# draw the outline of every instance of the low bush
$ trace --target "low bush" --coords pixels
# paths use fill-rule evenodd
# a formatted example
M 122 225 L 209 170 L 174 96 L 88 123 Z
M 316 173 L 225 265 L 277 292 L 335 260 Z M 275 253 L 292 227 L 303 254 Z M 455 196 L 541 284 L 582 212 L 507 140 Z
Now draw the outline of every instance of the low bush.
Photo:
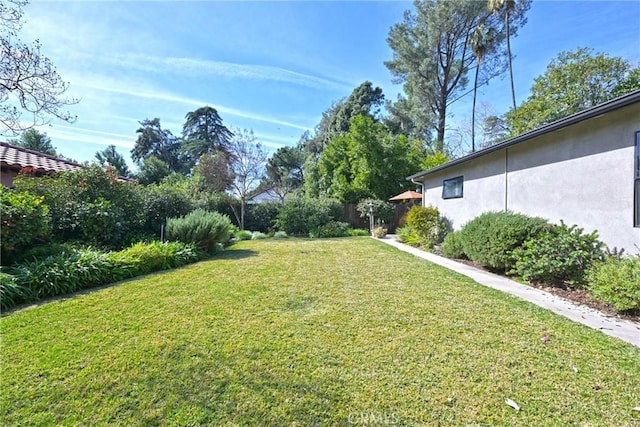
M 268 238 L 266 234 L 259 231 L 255 231 L 251 233 L 251 240 L 260 240 Z
M 230 236 L 231 222 L 228 216 L 213 212 L 208 212 L 202 209 L 198 209 L 181 218 L 171 218 L 167 220 L 166 235 L 168 240 L 179 241 L 185 243 L 193 243 L 197 245 L 199 249 L 209 254 L 213 254 L 218 250 L 220 245 L 226 244 L 229 240 Z
M 550 225 L 535 237 L 524 242 L 523 246 L 514 250 L 512 254 L 515 262 L 514 267 L 510 272 L 518 275 L 529 282 L 542 282 L 553 285 L 560 284 L 567 284 L 577 288 L 583 285 L 585 272 L 596 262 L 603 260 L 605 244 L 598 240 L 597 232 L 583 234 L 583 230 L 575 225 L 568 226 L 562 221 L 560 225 Z
M 519 247 L 526 241 L 538 235 L 547 226 L 547 221 L 542 218 L 529 216 L 508 211 L 500 211 L 498 212 L 486 212 L 475 218 L 466 224 L 461 231 L 462 246 L 467 257 L 475 263 L 500 271 L 508 271 L 513 267 L 514 263 L 512 252 Z
M 360 236 L 358 237 L 366 236 L 370 236 L 370 231 L 365 229 L 351 229 L 351 228 L 346 231 L 347 236 L 355 236 L 353 237 Z
M 312 199 L 308 198 L 291 198 L 282 207 L 278 215 L 276 223 L 277 228 L 285 232 L 289 235 L 294 235 L 307 236 L 313 230 L 328 224 L 332 221 L 341 221 L 343 216 L 342 205 L 338 200 L 327 198 Z
M 239 241 L 246 240 L 251 240 L 253 236 L 253 232 L 246 230 L 239 230 L 235 232 L 233 236 L 236 240 L 241 240 Z
M 443 255 L 449 258 L 460 259 L 465 259 L 466 257 L 462 243 L 462 235 L 461 231 L 455 231 L 446 235 L 444 239 L 440 248 Z
M 347 230 L 349 230 L 350 226 L 348 223 L 344 222 L 334 221 L 330 221 L 329 223 L 319 226 L 310 231 L 309 237 L 314 238 L 326 238 L 343 237 L 347 236 Z
M 628 257 L 609 257 L 603 262 L 597 263 L 591 268 L 587 274 L 587 287 L 597 299 L 610 304 L 617 310 L 621 312 L 631 311 L 640 312 L 640 256 L 630 256 Z
M 195 243 L 169 242 L 165 242 L 155 241 L 150 243 L 137 243 L 128 248 L 121 251 L 109 254 L 107 258 L 126 271 L 129 278 L 138 275 L 182 266 L 196 261 L 201 258 Z
M 20 192 L 0 186 L 0 210 L 1 214 L 0 233 L 2 237 L 0 241 L 1 255 L 3 265 L 7 265 L 16 258 L 20 257 L 21 252 L 37 242 L 44 242 L 49 238 L 51 231 L 49 208 L 43 202 L 45 198 L 26 192 Z
M 288 237 L 287 233 L 283 231 L 278 231 L 274 233 L 273 238 L 276 239 L 284 239 Z
M 162 226 L 166 224 L 167 218 L 174 218 L 186 215 L 194 209 L 192 198 L 188 191 L 182 187 L 163 183 L 159 184 L 153 184 L 142 188 L 145 217 L 145 231 L 152 233 L 159 238 Z

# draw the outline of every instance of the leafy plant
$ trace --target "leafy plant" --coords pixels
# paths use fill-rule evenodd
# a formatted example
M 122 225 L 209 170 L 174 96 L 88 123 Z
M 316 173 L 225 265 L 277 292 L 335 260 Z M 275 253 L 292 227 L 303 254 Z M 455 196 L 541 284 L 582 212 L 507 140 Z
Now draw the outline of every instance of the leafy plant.
M 514 261 L 512 252 L 519 247 L 526 241 L 538 235 L 547 225 L 546 220 L 538 217 L 530 217 L 526 215 L 507 211 L 487 212 L 475 218 L 465 225 L 461 231 L 462 246 L 467 257 L 474 262 L 498 270 L 507 271 L 513 267 Z
M 447 231 L 446 224 L 440 216 L 438 209 L 434 207 L 413 206 L 406 214 L 406 226 L 409 230 L 402 231 L 407 244 L 422 246 L 430 249 L 437 243 L 443 239 Z
M 375 227 L 373 231 L 373 235 L 377 238 L 382 238 L 386 237 L 387 233 L 387 229 L 383 227 Z
M 277 202 L 265 202 L 263 203 L 259 203 L 248 205 L 245 221 L 245 229 L 267 233 L 274 227 L 281 205 Z
M 466 258 L 462 242 L 462 235 L 461 231 L 455 231 L 446 235 L 443 242 L 442 241 L 441 250 L 443 255 L 449 258 L 460 259 Z
M 609 257 L 603 262 L 597 263 L 591 268 L 587 274 L 587 286 L 596 298 L 612 305 L 619 311 L 640 311 L 640 256 L 628 256 L 623 258 L 615 257 Z
M 187 189 L 178 185 L 171 185 L 167 183 L 154 184 L 143 187 L 141 191 L 143 196 L 145 217 L 145 231 L 152 233 L 157 236 L 160 236 L 161 227 L 166 223 L 167 218 L 179 217 L 187 214 L 194 209 L 193 205 L 192 198 Z
M 509 273 L 514 273 L 529 281 L 556 284 L 566 283 L 576 287 L 583 284 L 585 272 L 597 261 L 601 261 L 604 256 L 604 243 L 598 240 L 598 232 L 583 234 L 583 230 L 576 225 L 568 226 L 561 221 L 561 225 L 550 225 L 533 238 L 526 241 L 521 248 L 515 249 L 512 254 L 515 264 L 513 270 Z
M 0 185 L 0 232 L 1 236 L 0 245 L 3 264 L 8 265 L 7 261 L 20 256 L 20 252 L 38 242 L 46 241 L 50 235 L 51 231 L 49 209 L 43 202 L 45 198 L 26 192 L 22 192 L 8 189 Z
M 347 236 L 347 231 L 350 227 L 349 223 L 336 221 L 331 221 L 326 224 L 318 226 L 309 232 L 309 237 L 314 238 L 324 238 L 343 237 Z
M 219 245 L 224 245 L 229 241 L 230 235 L 229 233 L 231 224 L 229 217 L 215 212 L 208 212 L 201 209 L 198 209 L 181 218 L 171 218 L 167 220 L 166 234 L 168 240 L 173 240 L 185 243 L 195 243 L 200 249 L 209 254 L 215 253 Z
M 134 276 L 177 267 L 197 261 L 200 257 L 195 244 L 191 243 L 154 241 L 149 243 L 137 243 L 128 248 L 121 251 L 109 254 L 108 259 L 123 267 L 129 271 L 128 276 Z
M 251 233 L 251 240 L 260 240 L 268 238 L 266 234 L 259 231 L 255 231 Z
M 0 308 L 4 310 L 8 309 L 24 302 L 34 301 L 33 292 L 28 288 L 17 283 L 16 277 L 7 273 L 0 272 Z
M 346 231 L 347 236 L 360 236 L 358 237 L 364 236 L 368 236 L 370 235 L 370 231 L 365 229 L 361 229 L 355 228 L 357 229 L 351 229 L 351 228 Z
M 235 239 L 242 241 L 243 240 L 251 240 L 253 236 L 253 232 L 246 230 L 239 230 L 233 235 Z
M 273 236 L 274 239 L 283 239 L 288 237 L 287 233 L 283 231 L 276 231 Z

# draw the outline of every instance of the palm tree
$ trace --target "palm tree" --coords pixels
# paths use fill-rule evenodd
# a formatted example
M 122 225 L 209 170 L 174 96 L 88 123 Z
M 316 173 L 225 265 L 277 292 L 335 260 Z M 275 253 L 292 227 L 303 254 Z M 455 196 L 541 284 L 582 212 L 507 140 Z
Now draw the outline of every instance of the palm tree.
M 472 112 L 472 124 L 471 128 L 472 148 L 472 152 L 475 152 L 475 119 L 476 105 L 477 91 L 479 71 L 485 55 L 487 51 L 488 41 L 487 39 L 489 35 L 485 33 L 484 24 L 479 24 L 474 30 L 471 36 L 471 47 L 474 54 L 476 56 L 477 64 L 475 72 L 473 101 Z
M 507 46 L 507 54 L 510 77 L 512 95 L 513 109 L 516 110 L 516 104 L 514 84 L 512 65 L 512 58 L 510 44 L 510 15 L 513 13 L 517 13 L 516 0 L 488 0 L 488 8 L 492 13 L 499 14 L 504 10 L 505 20 L 505 26 Z

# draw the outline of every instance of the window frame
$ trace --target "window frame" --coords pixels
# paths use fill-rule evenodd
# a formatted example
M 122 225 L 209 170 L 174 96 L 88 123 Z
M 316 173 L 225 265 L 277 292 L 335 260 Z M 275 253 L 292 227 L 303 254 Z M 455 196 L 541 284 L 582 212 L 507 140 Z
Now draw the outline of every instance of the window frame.
M 442 199 L 450 199 L 463 198 L 464 192 L 464 175 L 459 176 L 443 180 L 442 189 Z M 457 182 L 455 181 L 459 181 L 459 194 L 449 195 L 446 192 L 447 187 L 447 183 L 455 182 L 456 187 L 452 187 L 457 189 Z

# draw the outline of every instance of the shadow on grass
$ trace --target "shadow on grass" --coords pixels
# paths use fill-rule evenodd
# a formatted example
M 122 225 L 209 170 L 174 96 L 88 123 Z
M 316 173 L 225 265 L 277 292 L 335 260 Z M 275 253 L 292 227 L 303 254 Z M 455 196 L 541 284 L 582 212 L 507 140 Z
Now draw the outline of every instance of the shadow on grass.
M 259 255 L 257 251 L 242 249 L 230 249 L 205 260 L 208 261 L 214 261 L 217 259 L 224 259 L 229 260 L 242 259 L 251 257 Z

